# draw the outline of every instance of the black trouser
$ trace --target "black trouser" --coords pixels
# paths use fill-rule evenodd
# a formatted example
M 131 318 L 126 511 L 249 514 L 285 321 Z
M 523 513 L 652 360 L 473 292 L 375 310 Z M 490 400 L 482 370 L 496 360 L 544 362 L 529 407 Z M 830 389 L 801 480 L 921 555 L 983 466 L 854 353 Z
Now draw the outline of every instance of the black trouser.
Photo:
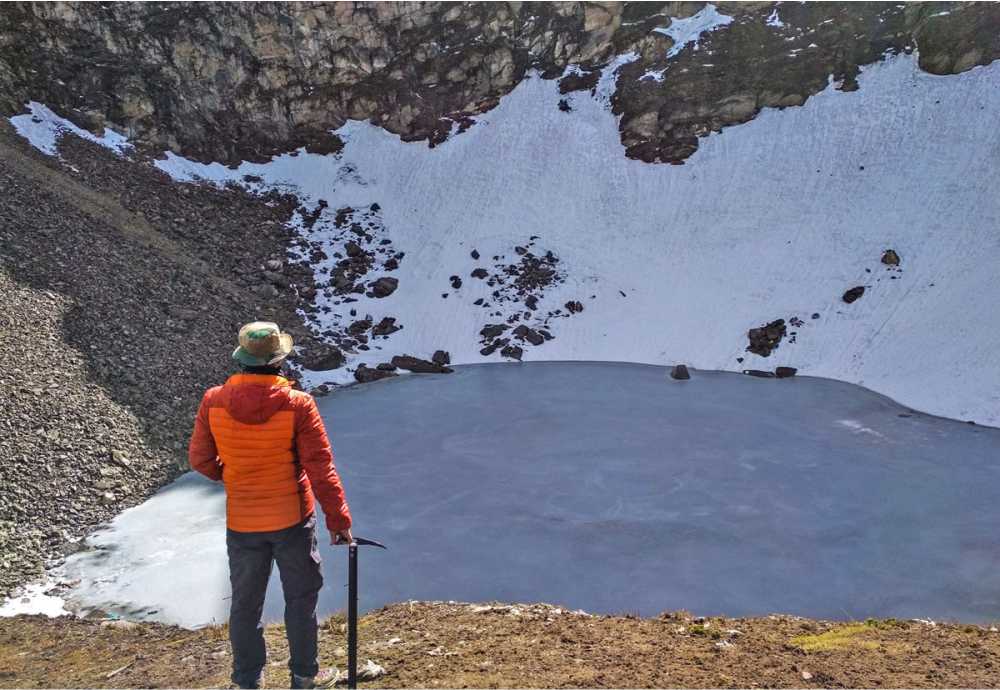
M 237 532 L 227 529 L 227 544 L 232 592 L 229 631 L 233 654 L 232 681 L 242 687 L 257 687 L 266 661 L 266 650 L 261 619 L 267 586 L 273 563 L 277 561 L 285 602 L 285 625 L 290 650 L 289 669 L 295 676 L 314 676 L 318 673 L 317 652 L 317 626 L 316 609 L 319 591 L 323 582 L 315 533 L 316 515 L 311 515 L 302 522 L 286 529 L 268 532 Z

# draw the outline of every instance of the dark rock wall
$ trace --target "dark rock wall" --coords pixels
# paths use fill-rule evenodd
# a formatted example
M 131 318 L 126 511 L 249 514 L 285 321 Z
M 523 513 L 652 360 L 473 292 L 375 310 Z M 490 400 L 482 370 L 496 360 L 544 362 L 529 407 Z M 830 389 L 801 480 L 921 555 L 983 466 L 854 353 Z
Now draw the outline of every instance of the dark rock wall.
M 456 123 L 467 125 L 469 115 L 489 110 L 533 68 L 554 79 L 570 64 L 581 65 L 585 76 L 566 81 L 564 91 L 591 87 L 599 71 L 615 55 L 634 51 L 640 58 L 621 69 L 613 107 L 621 117 L 621 136 L 628 156 L 650 161 L 680 162 L 696 149 L 698 136 L 752 118 L 761 108 L 799 105 L 826 85 L 831 74 L 845 90 L 854 88 L 859 66 L 880 59 L 884 53 L 919 49 L 920 67 L 937 74 L 960 72 L 1000 56 L 1000 5 L 988 3 L 787 3 L 777 6 L 782 26 L 767 24 L 775 3 L 718 3 L 719 11 L 734 17 L 734 22 L 666 61 L 672 39 L 651 29 L 668 26 L 670 16 L 691 16 L 705 3 L 486 2 L 482 3 L 293 3 L 257 3 L 6 3 L 0 6 L 0 111 L 17 112 L 33 98 L 92 130 L 108 124 L 157 149 L 167 148 L 200 160 L 256 159 L 304 145 L 319 151 L 338 149 L 340 142 L 328 132 L 350 118 L 369 120 L 408 140 L 442 141 Z M 665 70 L 663 81 L 638 78 L 648 70 Z

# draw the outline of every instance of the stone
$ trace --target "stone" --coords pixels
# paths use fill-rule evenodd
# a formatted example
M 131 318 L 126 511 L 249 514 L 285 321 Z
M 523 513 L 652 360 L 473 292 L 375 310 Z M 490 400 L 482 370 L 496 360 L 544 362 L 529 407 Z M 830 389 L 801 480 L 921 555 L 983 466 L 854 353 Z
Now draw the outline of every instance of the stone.
M 482 268 L 477 268 L 472 271 L 470 275 L 474 278 L 483 279 L 487 278 L 489 274 L 486 269 Z
M 410 371 L 416 373 L 451 373 L 451 369 L 438 363 L 422 359 L 408 355 L 397 355 L 392 358 L 391 363 L 398 368 Z
M 760 370 L 749 369 L 741 371 L 743 374 L 755 377 L 764 378 L 775 378 L 775 374 L 773 372 Z
M 470 254 L 471 258 L 475 260 L 477 260 L 480 258 L 480 254 L 477 250 L 473 249 Z
M 857 286 L 848 290 L 843 294 L 842 299 L 845 303 L 850 304 L 854 302 L 864 294 L 865 290 L 865 286 Z
M 362 248 L 356 242 L 352 241 L 348 241 L 345 246 L 345 250 L 348 257 L 356 257 L 362 255 L 364 252 Z
M 687 380 L 691 378 L 687 366 L 683 364 L 678 364 L 673 367 L 671 373 L 671 378 L 678 380 Z
M 391 372 L 396 371 L 397 368 L 392 364 L 388 362 L 382 362 L 384 363 L 379 363 L 376 367 L 377 370 L 382 371 L 389 371 Z
M 497 337 L 509 328 L 509 326 L 502 324 L 490 324 L 481 328 L 480 334 L 483 338 L 489 340 Z
M 115 463 L 122 467 L 130 467 L 131 461 L 127 457 L 123 451 L 117 450 L 111 450 L 111 460 Z
M 545 340 L 543 336 L 535 330 L 522 323 L 511 332 L 513 336 L 523 341 L 526 341 L 535 346 L 541 345 Z
M 748 333 L 749 344 L 746 350 L 763 357 L 768 357 L 774 349 L 778 347 L 780 342 L 785 335 L 787 331 L 784 319 L 777 319 L 758 328 L 750 329 Z
M 797 368 L 785 366 L 780 366 L 775 369 L 775 376 L 778 378 L 787 378 L 794 377 L 797 372 Z
M 521 347 L 514 345 L 507 345 L 501 349 L 501 356 L 504 357 L 520 361 L 523 355 L 523 350 Z
M 392 294 L 398 288 L 398 279 L 390 277 L 382 277 L 369 284 L 372 295 L 377 298 L 383 298 Z
M 368 383 L 387 378 L 398 375 L 392 371 L 388 371 L 378 368 L 373 370 L 362 363 L 354 372 L 354 378 L 359 383 Z
M 385 317 L 371 329 L 374 336 L 387 336 L 401 329 L 402 327 L 396 324 L 396 319 L 392 317 Z
M 302 365 L 307 369 L 315 371 L 324 371 L 336 369 L 342 366 L 345 360 L 344 356 L 340 349 L 332 345 L 320 344 L 310 348 L 301 359 Z
M 442 350 L 438 350 L 434 352 L 431 358 L 433 362 L 441 366 L 446 366 L 450 364 L 450 353 L 446 351 Z
M 584 308 L 582 303 L 579 301 L 569 301 L 563 306 L 572 314 L 582 312 Z
M 898 266 L 900 263 L 900 258 L 896 251 L 892 249 L 886 249 L 881 258 L 881 262 L 886 265 L 891 266 Z

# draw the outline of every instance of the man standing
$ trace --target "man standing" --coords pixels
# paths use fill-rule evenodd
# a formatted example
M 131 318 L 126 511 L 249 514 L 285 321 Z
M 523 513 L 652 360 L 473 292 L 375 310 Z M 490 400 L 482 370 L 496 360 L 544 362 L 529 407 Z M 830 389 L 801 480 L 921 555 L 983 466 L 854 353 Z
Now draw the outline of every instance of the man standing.
M 261 621 L 266 589 L 273 563 L 277 561 L 285 602 L 285 622 L 290 652 L 291 688 L 311 688 L 327 680 L 318 676 L 316 605 L 323 580 L 316 541 L 314 499 L 319 499 L 334 545 L 351 543 L 351 518 L 322 420 L 312 396 L 292 388 L 292 383 L 280 375 L 281 365 L 292 349 L 292 338 L 272 322 L 254 322 L 241 327 L 233 357 L 244 370 L 206 392 L 198 411 L 189 448 L 190 466 L 210 479 L 224 482 L 227 498 L 227 545 L 231 584 L 230 638 L 233 652 L 232 681 L 241 688 L 259 688 L 267 656 Z

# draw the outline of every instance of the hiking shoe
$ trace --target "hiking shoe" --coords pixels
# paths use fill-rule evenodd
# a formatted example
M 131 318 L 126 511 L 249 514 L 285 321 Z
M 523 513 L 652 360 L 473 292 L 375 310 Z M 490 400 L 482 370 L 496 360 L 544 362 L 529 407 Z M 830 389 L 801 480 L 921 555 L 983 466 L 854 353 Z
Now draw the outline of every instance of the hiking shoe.
M 339 675 L 337 670 L 332 668 L 323 668 L 314 676 L 300 676 L 292 673 L 290 688 L 297 689 L 328 688 L 332 688 L 335 684 Z

